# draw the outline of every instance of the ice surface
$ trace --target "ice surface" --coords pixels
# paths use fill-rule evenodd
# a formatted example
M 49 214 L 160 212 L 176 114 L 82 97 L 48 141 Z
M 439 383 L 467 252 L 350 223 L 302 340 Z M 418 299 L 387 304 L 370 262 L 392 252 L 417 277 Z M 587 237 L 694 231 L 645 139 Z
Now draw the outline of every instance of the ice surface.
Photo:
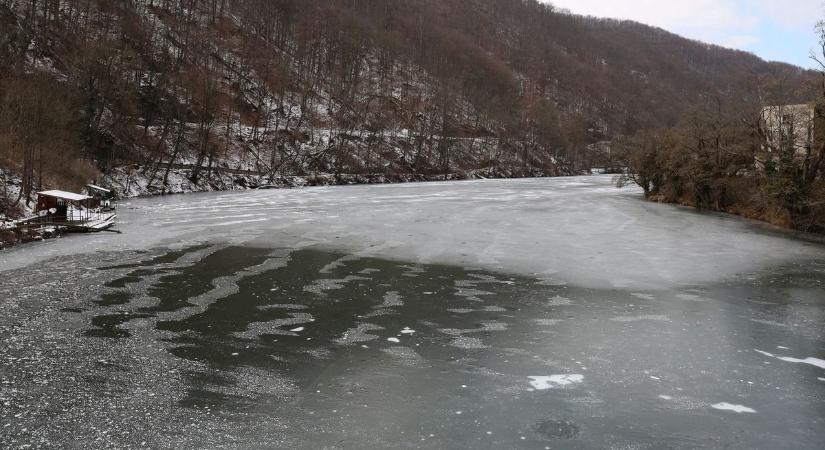
M 488 348 L 481 339 L 472 337 L 458 336 L 450 342 L 450 346 L 463 349 L 481 349 Z
M 641 315 L 637 316 L 623 316 L 612 318 L 609 320 L 619 322 L 626 322 L 649 321 L 670 321 L 669 317 L 662 315 Z
M 340 337 L 335 340 L 336 344 L 345 345 L 356 343 L 368 342 L 379 338 L 379 336 L 368 333 L 372 331 L 379 331 L 384 329 L 384 327 L 378 325 L 366 323 L 359 323 L 356 327 L 348 330 Z
M 413 350 L 407 347 L 390 347 L 381 351 L 393 357 L 399 364 L 410 367 L 415 367 L 420 368 L 430 366 L 423 357 Z
M 394 307 L 403 306 L 403 301 L 399 293 L 392 291 L 394 292 L 389 292 L 385 294 L 383 304 L 380 306 L 385 307 Z
M 754 409 L 741 405 L 733 404 L 722 402 L 723 403 L 712 404 L 711 407 L 718 410 L 730 411 L 738 413 L 757 413 Z
M 540 376 L 532 376 L 528 377 L 530 385 L 537 390 L 545 390 L 554 388 L 567 386 L 572 384 L 581 383 L 584 379 L 583 375 L 577 374 L 562 375 Z
M 794 240 L 753 226 L 751 222 L 723 215 L 702 214 L 672 206 L 644 202 L 636 189 L 615 189 L 609 176 L 570 178 L 478 181 L 371 186 L 333 187 L 185 195 L 133 200 L 119 204 L 121 235 L 74 236 L 44 245 L 24 245 L 5 253 L 0 259 L 0 270 L 20 267 L 58 255 L 114 250 L 137 250 L 162 246 L 180 246 L 200 242 L 224 242 L 271 247 L 296 247 L 317 245 L 354 254 L 421 263 L 441 263 L 546 278 L 597 288 L 629 288 L 646 291 L 717 281 L 739 273 L 789 261 L 798 261 L 821 255 L 821 246 Z M 265 219 L 216 219 L 263 214 Z M 319 290 L 338 287 L 334 284 L 309 287 Z
M 551 306 L 568 306 L 572 304 L 571 300 L 567 298 L 559 296 L 554 297 L 548 301 L 548 305 Z
M 762 351 L 757 349 L 756 352 L 762 354 L 766 356 L 775 358 L 786 362 L 807 364 L 815 366 L 820 368 L 825 369 L 825 360 L 813 357 L 802 359 L 791 357 L 778 356 L 768 352 Z
M 534 322 L 542 326 L 553 326 L 563 321 L 559 319 L 534 319 Z

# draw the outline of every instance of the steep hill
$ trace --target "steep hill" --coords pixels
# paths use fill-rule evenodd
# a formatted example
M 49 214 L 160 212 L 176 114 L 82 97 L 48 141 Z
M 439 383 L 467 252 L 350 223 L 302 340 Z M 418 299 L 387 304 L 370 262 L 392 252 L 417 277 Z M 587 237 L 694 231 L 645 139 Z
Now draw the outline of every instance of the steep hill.
M 5 194 L 25 201 L 32 191 L 50 185 L 72 188 L 101 176 L 136 194 L 215 188 L 240 181 L 253 184 L 272 183 L 285 176 L 348 175 L 387 177 L 487 174 L 493 176 L 553 175 L 583 171 L 605 158 L 594 144 L 624 133 L 673 125 L 690 109 L 713 98 L 739 99 L 756 105 L 765 87 L 780 88 L 781 101 L 807 100 L 814 74 L 786 64 L 765 62 L 751 54 L 699 43 L 641 24 L 572 16 L 533 0 L 0 0 L 0 172 L 14 174 L 17 188 Z

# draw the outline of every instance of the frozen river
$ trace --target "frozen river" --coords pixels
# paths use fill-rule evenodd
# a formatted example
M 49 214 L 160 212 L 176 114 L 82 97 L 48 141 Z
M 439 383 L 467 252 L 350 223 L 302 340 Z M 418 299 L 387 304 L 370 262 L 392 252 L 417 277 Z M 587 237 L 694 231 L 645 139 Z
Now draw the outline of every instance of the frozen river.
M 636 190 L 613 188 L 610 177 L 569 178 L 318 188 L 190 195 L 127 201 L 119 205 L 121 235 L 74 236 L 0 253 L 0 446 L 200 448 L 716 448 L 815 449 L 825 443 L 825 245 L 736 218 L 645 202 Z

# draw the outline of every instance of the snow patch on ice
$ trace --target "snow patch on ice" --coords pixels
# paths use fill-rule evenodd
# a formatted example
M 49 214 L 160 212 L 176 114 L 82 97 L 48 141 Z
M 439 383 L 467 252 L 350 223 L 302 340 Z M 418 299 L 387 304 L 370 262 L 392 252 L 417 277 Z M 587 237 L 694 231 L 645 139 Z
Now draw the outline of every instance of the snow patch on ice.
M 558 319 L 534 319 L 533 321 L 539 325 L 544 326 L 552 326 L 562 322 L 562 320 Z
M 368 333 L 371 331 L 377 331 L 382 330 L 385 328 L 374 324 L 364 323 L 359 323 L 356 327 L 348 330 L 340 337 L 334 340 L 334 342 L 340 345 L 346 345 L 371 341 L 379 338 L 379 336 Z
M 270 305 L 264 305 L 258 306 L 258 309 L 262 311 L 273 310 L 277 309 L 296 310 L 305 310 L 310 308 L 306 305 L 290 304 L 272 304 Z
M 303 330 L 304 327 L 293 328 L 288 332 L 281 327 L 300 325 L 316 321 L 311 314 L 305 313 L 290 313 L 288 318 L 277 319 L 267 322 L 254 322 L 248 325 L 247 330 L 233 333 L 233 336 L 243 339 L 253 339 L 265 335 L 297 336 L 297 330 Z
M 664 315 L 640 315 L 636 316 L 625 316 L 615 317 L 610 319 L 611 321 L 620 322 L 626 322 L 649 321 L 665 321 L 670 323 L 671 319 Z
M 482 309 L 486 312 L 507 312 L 506 308 L 505 308 L 498 306 L 493 305 L 489 306 L 486 306 Z
M 343 289 L 346 284 L 356 281 L 368 281 L 371 279 L 363 277 L 350 275 L 342 279 L 322 279 L 316 280 L 311 284 L 304 287 L 304 291 L 321 295 L 324 295 L 327 291 Z
M 403 306 L 404 304 L 401 297 L 400 293 L 395 291 L 391 291 L 386 293 L 383 298 L 384 300 L 382 307 L 396 307 Z
M 530 376 L 528 377 L 530 385 L 537 390 L 545 390 L 554 388 L 567 386 L 573 384 L 581 383 L 584 379 L 583 375 L 577 374 L 571 374 L 567 375 L 536 376 Z
M 569 299 L 564 297 L 558 296 L 554 297 L 548 301 L 548 305 L 551 306 L 567 306 L 572 305 L 572 301 Z
M 409 367 L 423 368 L 429 366 L 424 358 L 419 354 L 410 348 L 398 346 L 384 349 L 381 351 L 391 356 L 400 364 Z
M 736 412 L 737 414 L 746 413 L 756 413 L 756 410 L 742 405 L 731 404 L 729 403 L 724 402 L 711 405 L 712 408 L 719 410 Z
M 458 336 L 450 342 L 450 346 L 463 349 L 481 349 L 488 348 L 488 346 L 484 344 L 482 340 L 477 338 L 462 336 Z
M 817 358 L 810 357 L 803 359 L 796 358 L 792 357 L 788 357 L 778 356 L 771 353 L 755 349 L 756 352 L 764 355 L 770 357 L 778 359 L 782 361 L 793 363 L 799 363 L 812 365 L 820 368 L 825 369 L 825 360 Z
M 688 301 L 699 302 L 705 302 L 709 300 L 709 299 L 693 294 L 677 294 L 676 297 L 682 300 Z

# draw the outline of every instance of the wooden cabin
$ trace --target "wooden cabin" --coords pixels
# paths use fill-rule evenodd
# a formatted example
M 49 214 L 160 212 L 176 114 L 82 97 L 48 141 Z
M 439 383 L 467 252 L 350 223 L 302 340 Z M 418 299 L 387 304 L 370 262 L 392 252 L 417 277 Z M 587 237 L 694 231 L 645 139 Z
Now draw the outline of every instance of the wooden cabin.
M 80 222 L 89 220 L 88 213 L 91 212 L 93 197 L 81 194 L 57 190 L 37 192 L 37 205 L 35 211 L 39 216 L 44 214 L 49 217 L 55 222 L 60 221 L 71 222 L 76 221 Z

